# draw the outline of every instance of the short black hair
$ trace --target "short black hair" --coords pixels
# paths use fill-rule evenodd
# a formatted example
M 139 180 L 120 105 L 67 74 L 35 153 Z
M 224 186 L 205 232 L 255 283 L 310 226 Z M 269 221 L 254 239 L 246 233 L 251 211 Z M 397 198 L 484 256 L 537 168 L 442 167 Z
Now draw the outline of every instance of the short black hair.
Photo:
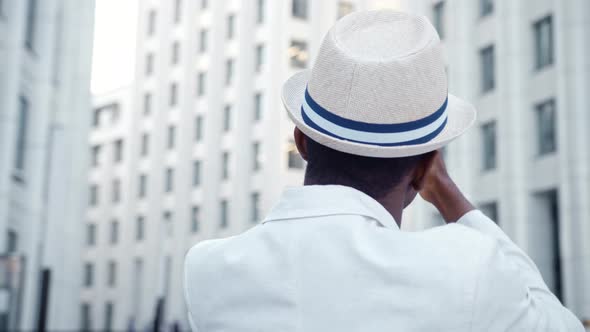
M 305 177 L 306 183 L 323 184 L 338 184 L 352 187 L 363 192 L 376 199 L 383 198 L 394 187 L 398 185 L 401 181 L 425 156 L 424 154 L 410 157 L 390 158 L 380 158 L 360 156 L 338 151 L 318 143 L 306 136 L 307 148 L 307 167 Z

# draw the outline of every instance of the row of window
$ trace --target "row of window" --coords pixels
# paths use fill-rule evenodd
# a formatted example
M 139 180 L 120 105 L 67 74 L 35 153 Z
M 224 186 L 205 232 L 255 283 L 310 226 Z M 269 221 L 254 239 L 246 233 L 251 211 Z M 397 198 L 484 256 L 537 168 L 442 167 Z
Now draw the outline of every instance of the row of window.
M 97 330 L 97 326 L 94 326 L 92 319 L 91 310 L 91 305 L 88 303 L 82 303 L 80 313 L 80 332 L 88 332 Z M 114 313 L 115 315 L 114 303 L 107 301 L 105 304 L 104 319 L 104 323 L 101 331 L 105 331 L 108 332 L 113 331 Z
M 93 167 L 97 167 L 101 165 L 103 157 L 102 152 L 104 147 L 98 144 L 91 147 L 91 164 Z M 113 144 L 113 163 L 120 163 L 123 159 L 123 139 L 117 139 Z
M 556 132 L 555 99 L 550 99 L 534 106 L 536 122 L 536 137 L 537 151 L 538 155 L 543 155 L 555 152 L 557 148 Z M 497 150 L 496 146 L 497 142 L 497 134 L 496 121 L 492 121 L 481 125 L 482 149 L 482 167 L 484 171 L 495 169 L 497 165 Z

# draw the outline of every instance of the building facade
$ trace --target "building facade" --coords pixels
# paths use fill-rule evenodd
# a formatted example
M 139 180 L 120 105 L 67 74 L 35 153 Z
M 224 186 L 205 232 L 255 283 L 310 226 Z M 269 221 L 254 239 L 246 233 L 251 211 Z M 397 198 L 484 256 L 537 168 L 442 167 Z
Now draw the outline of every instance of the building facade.
M 135 85 L 126 93 L 117 92 L 95 98 L 94 115 L 118 103 L 121 122 L 93 128 L 90 140 L 92 160 L 102 158 L 93 156 L 104 154 L 107 161 L 94 164 L 89 175 L 91 203 L 86 216 L 88 231 L 88 248 L 84 256 L 85 272 L 82 299 L 83 326 L 88 329 L 142 329 L 154 323 L 156 313 L 160 312 L 161 326 L 168 328 L 176 324 L 183 330 L 189 329 L 182 288 L 184 255 L 191 246 L 205 239 L 230 236 L 246 230 L 261 220 L 286 185 L 301 185 L 304 165 L 292 141 L 293 126 L 283 108 L 280 95 L 282 83 L 292 74 L 310 66 L 311 54 L 317 53 L 322 37 L 337 18 L 355 10 L 367 9 L 374 5 L 367 1 L 241 0 L 208 1 L 204 0 L 141 0 L 140 4 Z M 111 160 L 118 140 L 122 141 L 123 157 L 116 164 Z
M 92 45 L 94 0 L 28 0 L 24 1 L 0 1 L 0 272 L 0 331 L 22 330 L 31 331 L 36 329 L 42 301 L 42 275 L 48 276 L 46 326 L 49 330 L 73 330 L 79 325 L 71 317 L 79 308 L 81 242 L 79 237 L 84 209 L 85 188 L 79 185 L 86 182 L 87 131 L 89 122 L 88 111 L 90 104 L 90 71 Z
M 466 135 L 447 147 L 445 154 L 450 172 L 480 209 L 495 220 L 506 233 L 533 258 L 548 285 L 569 309 L 583 320 L 590 320 L 590 186 L 590 150 L 587 146 L 590 102 L 587 92 L 590 88 L 590 40 L 587 36 L 590 26 L 587 14 L 590 10 L 590 2 L 582 0 L 562 1 L 457 0 L 437 1 L 432 0 L 414 1 L 400 1 L 400 8 L 428 16 L 438 30 L 447 53 L 450 91 L 474 104 L 478 111 L 477 123 Z M 420 229 L 442 224 L 439 214 L 422 201 L 415 204 L 408 213 L 409 228 Z

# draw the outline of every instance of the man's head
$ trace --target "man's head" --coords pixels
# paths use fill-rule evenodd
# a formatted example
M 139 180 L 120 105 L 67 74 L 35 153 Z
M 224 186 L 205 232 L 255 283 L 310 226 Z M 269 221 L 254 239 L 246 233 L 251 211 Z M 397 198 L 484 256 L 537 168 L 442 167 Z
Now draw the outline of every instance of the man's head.
M 317 143 L 295 128 L 294 136 L 300 154 L 308 162 L 305 177 L 305 184 L 337 184 L 352 187 L 363 192 L 377 200 L 382 201 L 392 194 L 403 197 L 404 207 L 411 203 L 422 186 L 423 177 L 432 162 L 432 153 L 400 158 L 377 158 L 360 156 L 338 151 Z

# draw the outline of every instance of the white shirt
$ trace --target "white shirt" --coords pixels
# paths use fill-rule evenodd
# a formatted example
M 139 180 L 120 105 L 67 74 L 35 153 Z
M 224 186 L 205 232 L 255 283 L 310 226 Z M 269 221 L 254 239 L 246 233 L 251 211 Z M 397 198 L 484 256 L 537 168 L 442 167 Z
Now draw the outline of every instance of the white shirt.
M 532 260 L 521 250 L 489 219 L 477 210 L 467 213 L 458 222 L 420 232 L 402 232 L 390 214 L 376 201 L 358 190 L 341 186 L 305 186 L 287 189 L 278 203 L 263 222 L 242 234 L 228 238 L 201 242 L 190 249 L 185 262 L 185 294 L 192 330 L 200 332 L 236 331 L 292 332 L 313 331 L 584 331 L 581 323 L 548 289 Z

